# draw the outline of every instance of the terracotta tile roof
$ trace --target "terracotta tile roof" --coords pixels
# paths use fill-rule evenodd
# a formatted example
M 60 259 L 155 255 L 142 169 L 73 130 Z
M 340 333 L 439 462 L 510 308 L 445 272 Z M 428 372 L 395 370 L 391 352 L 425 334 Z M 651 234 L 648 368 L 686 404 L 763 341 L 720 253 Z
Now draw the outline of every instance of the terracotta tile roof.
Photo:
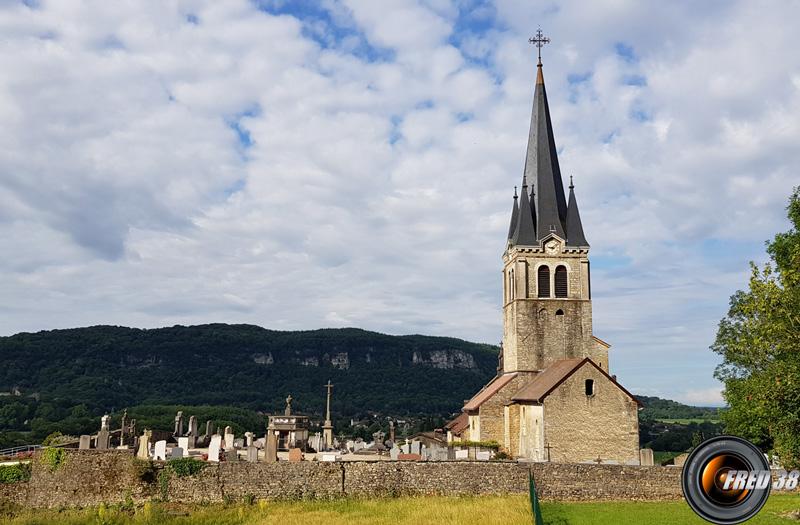
M 524 385 L 517 393 L 512 396 L 512 401 L 530 401 L 539 402 L 574 371 L 585 360 L 580 358 L 575 358 L 556 361 Z
M 582 366 L 587 363 L 594 367 L 610 380 L 616 386 L 632 399 L 640 406 L 642 406 L 641 402 L 617 382 L 615 378 L 610 376 L 590 359 L 588 358 L 576 358 L 557 361 L 550 366 L 524 385 L 517 393 L 512 396 L 512 401 L 542 402 L 544 398 L 556 388 L 574 372 Z
M 472 411 L 476 410 L 485 402 L 497 393 L 501 389 L 517 376 L 517 373 L 509 373 L 495 378 L 471 399 L 467 402 L 463 408 L 464 411 Z
M 461 433 L 469 427 L 469 418 L 466 413 L 462 412 L 461 414 L 449 422 L 445 426 L 445 430 L 449 430 L 453 434 L 457 436 L 461 435 Z

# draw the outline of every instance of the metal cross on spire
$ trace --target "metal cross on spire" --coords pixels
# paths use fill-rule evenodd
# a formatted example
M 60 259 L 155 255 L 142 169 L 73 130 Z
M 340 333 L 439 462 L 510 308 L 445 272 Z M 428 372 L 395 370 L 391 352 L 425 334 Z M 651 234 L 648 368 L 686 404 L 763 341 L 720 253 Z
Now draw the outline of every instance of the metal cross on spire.
M 541 28 L 538 28 L 535 37 L 529 38 L 529 43 L 534 44 L 538 49 L 538 64 L 541 65 L 541 48 L 546 44 L 550 43 L 551 39 L 543 35 Z

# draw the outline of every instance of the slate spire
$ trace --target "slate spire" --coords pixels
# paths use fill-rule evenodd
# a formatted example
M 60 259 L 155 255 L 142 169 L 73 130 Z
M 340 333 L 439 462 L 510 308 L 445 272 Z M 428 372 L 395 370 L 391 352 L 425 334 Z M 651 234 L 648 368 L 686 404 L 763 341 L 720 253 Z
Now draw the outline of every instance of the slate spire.
M 574 191 L 574 184 L 570 176 L 569 195 L 566 224 L 567 242 L 567 246 L 574 247 L 588 248 L 589 246 L 583 230 L 577 203 Z
M 566 229 L 567 207 L 552 127 L 544 82 L 541 61 L 537 66 L 537 73 L 524 173 L 525 179 L 533 181 L 536 192 L 534 205 L 536 213 L 537 242 L 554 233 L 563 239 L 566 238 Z
M 529 199 L 527 179 L 524 175 L 522 189 L 519 204 L 518 218 L 514 232 L 511 241 L 513 245 L 533 246 L 537 244 L 532 211 Z
M 515 185 L 514 191 L 512 213 L 511 218 L 508 235 L 508 239 L 511 240 L 515 231 L 519 213 L 517 189 Z

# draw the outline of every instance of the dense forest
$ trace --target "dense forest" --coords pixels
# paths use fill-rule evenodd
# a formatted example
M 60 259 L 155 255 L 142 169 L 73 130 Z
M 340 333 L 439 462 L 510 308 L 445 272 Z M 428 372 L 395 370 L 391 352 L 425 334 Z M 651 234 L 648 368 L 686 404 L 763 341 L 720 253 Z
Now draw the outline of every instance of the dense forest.
M 366 438 L 378 429 L 387 430 L 389 417 L 397 421 L 400 435 L 439 427 L 496 373 L 498 347 L 449 338 L 422 336 L 393 336 L 356 329 L 326 329 L 297 332 L 274 331 L 250 325 L 214 324 L 146 330 L 107 326 L 17 334 L 0 338 L 0 355 L 5 365 L 0 372 L 0 448 L 38 442 L 55 430 L 73 436 L 98 430 L 100 414 L 109 413 L 116 424 L 124 408 L 130 418 L 136 418 L 138 428 L 170 429 L 176 410 L 197 416 L 201 429 L 208 419 L 219 425 L 230 425 L 238 432 L 264 429 L 265 414 L 283 410 L 287 394 L 293 395 L 293 409 L 320 419 L 324 408 L 325 384 L 329 378 L 334 384 L 332 407 L 337 432 Z M 646 407 L 641 412 L 643 442 L 661 450 L 684 450 L 691 441 L 699 422 L 675 422 L 670 419 L 716 419 L 716 409 L 699 408 L 653 397 L 640 397 Z

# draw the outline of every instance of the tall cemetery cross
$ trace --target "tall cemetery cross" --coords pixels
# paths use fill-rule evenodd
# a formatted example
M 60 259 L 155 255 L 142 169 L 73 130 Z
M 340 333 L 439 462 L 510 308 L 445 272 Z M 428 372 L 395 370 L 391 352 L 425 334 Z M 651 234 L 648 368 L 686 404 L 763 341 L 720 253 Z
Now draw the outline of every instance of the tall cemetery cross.
M 328 382 L 325 386 L 327 390 L 327 401 L 326 420 L 326 424 L 330 424 L 330 408 L 331 394 L 333 386 L 329 378 Z
M 536 33 L 534 37 L 529 38 L 529 43 L 533 44 L 537 47 L 538 55 L 538 64 L 541 64 L 541 48 L 546 44 L 550 43 L 551 39 L 543 35 L 541 28 L 539 28 Z

